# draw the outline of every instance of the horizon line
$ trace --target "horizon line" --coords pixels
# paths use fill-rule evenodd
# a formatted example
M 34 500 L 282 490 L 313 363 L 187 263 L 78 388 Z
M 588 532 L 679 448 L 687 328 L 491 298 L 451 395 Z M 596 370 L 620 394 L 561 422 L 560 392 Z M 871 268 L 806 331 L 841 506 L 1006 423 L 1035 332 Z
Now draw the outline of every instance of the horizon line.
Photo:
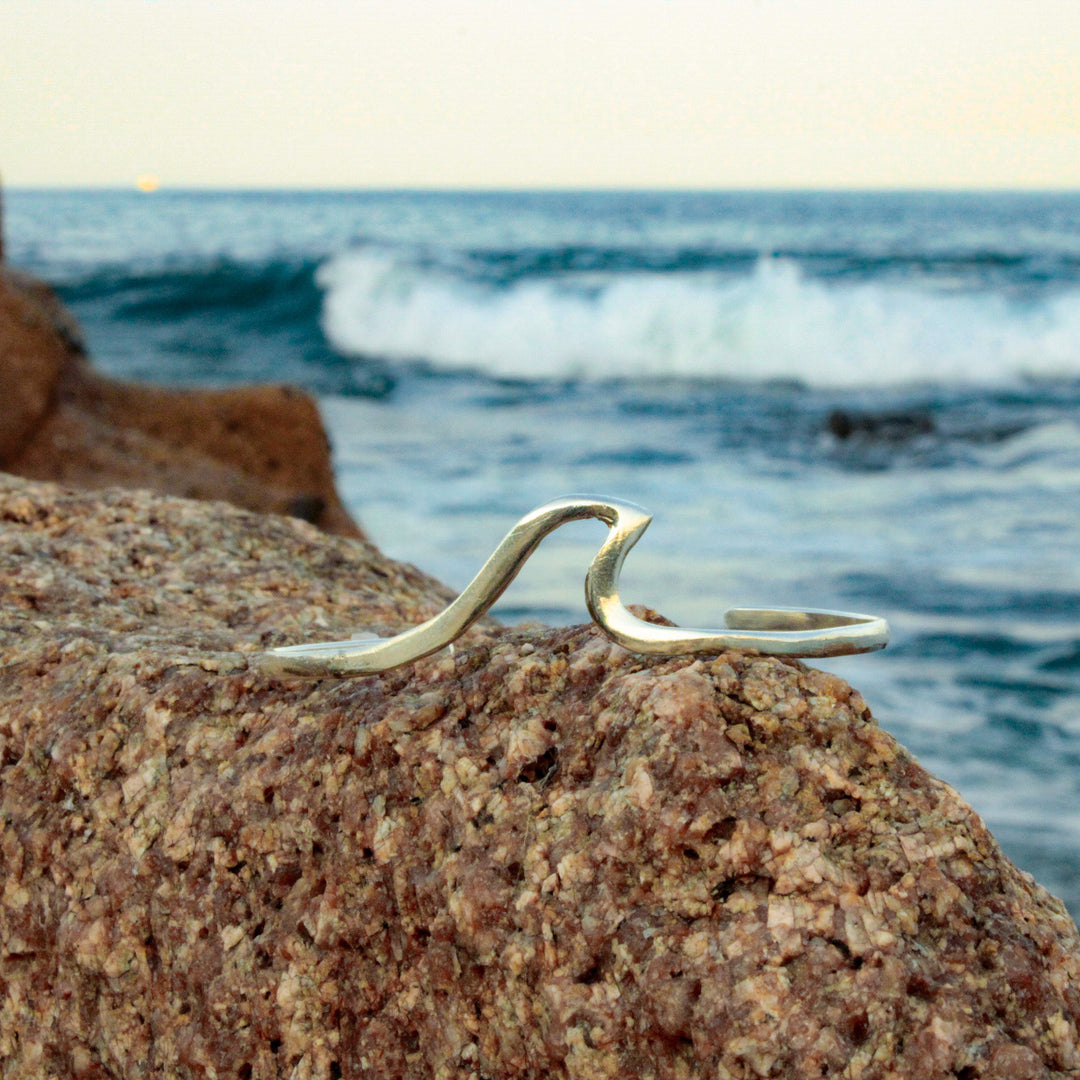
M 1068 195 L 1080 194 L 1080 182 L 1074 186 L 1028 185 L 878 185 L 772 184 L 750 185 L 637 185 L 623 184 L 601 185 L 482 185 L 360 184 L 351 186 L 339 185 L 285 184 L 279 186 L 263 184 L 169 184 L 161 182 L 151 190 L 140 189 L 138 183 L 5 183 L 0 173 L 0 192 L 133 194 L 148 198 L 171 194 L 528 194 L 890 194 L 969 194 Z

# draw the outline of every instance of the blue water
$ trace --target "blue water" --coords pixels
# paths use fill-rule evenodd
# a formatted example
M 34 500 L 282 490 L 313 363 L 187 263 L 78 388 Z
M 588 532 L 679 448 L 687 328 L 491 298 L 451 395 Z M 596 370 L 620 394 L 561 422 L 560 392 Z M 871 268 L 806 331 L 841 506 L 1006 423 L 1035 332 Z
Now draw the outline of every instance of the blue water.
M 832 194 L 77 193 L 13 191 L 5 200 L 8 260 L 53 281 L 82 322 L 97 366 L 115 375 L 199 386 L 266 379 L 295 381 L 318 393 L 335 446 L 339 484 L 350 507 L 383 549 L 461 587 L 517 516 L 552 497 L 580 490 L 615 495 L 647 505 L 657 518 L 626 564 L 623 595 L 689 625 L 714 625 L 732 604 L 849 608 L 888 616 L 895 636 L 886 652 L 828 663 L 864 692 L 880 721 L 981 812 L 1011 857 L 1080 912 L 1080 195 Z M 583 621 L 582 576 L 602 534 L 597 524 L 577 523 L 547 540 L 496 610 L 510 620 Z

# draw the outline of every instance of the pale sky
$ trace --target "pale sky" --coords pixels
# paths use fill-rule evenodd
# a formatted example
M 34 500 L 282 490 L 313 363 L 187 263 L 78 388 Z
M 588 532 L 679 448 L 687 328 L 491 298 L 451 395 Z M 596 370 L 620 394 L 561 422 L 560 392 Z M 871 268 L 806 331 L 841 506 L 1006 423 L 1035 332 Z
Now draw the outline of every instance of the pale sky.
M 8 185 L 131 186 L 142 173 L 175 187 L 947 187 L 1080 188 L 1080 0 L 0 0 L 0 175 Z

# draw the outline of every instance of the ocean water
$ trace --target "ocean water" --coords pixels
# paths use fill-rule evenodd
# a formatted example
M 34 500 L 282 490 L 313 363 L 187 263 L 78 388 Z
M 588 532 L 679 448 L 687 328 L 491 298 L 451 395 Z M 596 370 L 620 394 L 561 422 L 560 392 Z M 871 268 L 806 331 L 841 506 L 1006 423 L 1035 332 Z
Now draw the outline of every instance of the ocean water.
M 96 365 L 114 375 L 190 386 L 287 379 L 318 394 L 331 433 L 342 495 L 382 548 L 461 588 L 518 516 L 553 497 L 578 491 L 619 496 L 648 506 L 656 518 L 623 570 L 623 596 L 688 625 L 716 626 L 728 605 L 843 608 L 888 616 L 894 639 L 885 652 L 823 663 L 863 691 L 880 722 L 979 810 L 1013 859 L 1080 911 L 1080 194 L 575 193 L 139 193 L 10 191 L 6 199 L 7 259 L 53 282 L 84 325 Z M 584 621 L 582 580 L 604 527 L 582 521 L 547 539 L 495 610 L 506 620 Z

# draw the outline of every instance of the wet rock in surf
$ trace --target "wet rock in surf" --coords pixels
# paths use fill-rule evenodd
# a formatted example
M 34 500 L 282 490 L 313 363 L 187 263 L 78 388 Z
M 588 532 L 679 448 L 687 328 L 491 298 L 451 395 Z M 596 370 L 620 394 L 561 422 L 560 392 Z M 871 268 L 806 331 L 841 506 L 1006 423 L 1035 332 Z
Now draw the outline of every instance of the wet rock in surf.
M 828 416 L 827 427 L 831 434 L 841 441 L 855 439 L 891 443 L 905 442 L 935 432 L 937 428 L 933 416 L 927 411 L 856 412 L 837 409 Z

